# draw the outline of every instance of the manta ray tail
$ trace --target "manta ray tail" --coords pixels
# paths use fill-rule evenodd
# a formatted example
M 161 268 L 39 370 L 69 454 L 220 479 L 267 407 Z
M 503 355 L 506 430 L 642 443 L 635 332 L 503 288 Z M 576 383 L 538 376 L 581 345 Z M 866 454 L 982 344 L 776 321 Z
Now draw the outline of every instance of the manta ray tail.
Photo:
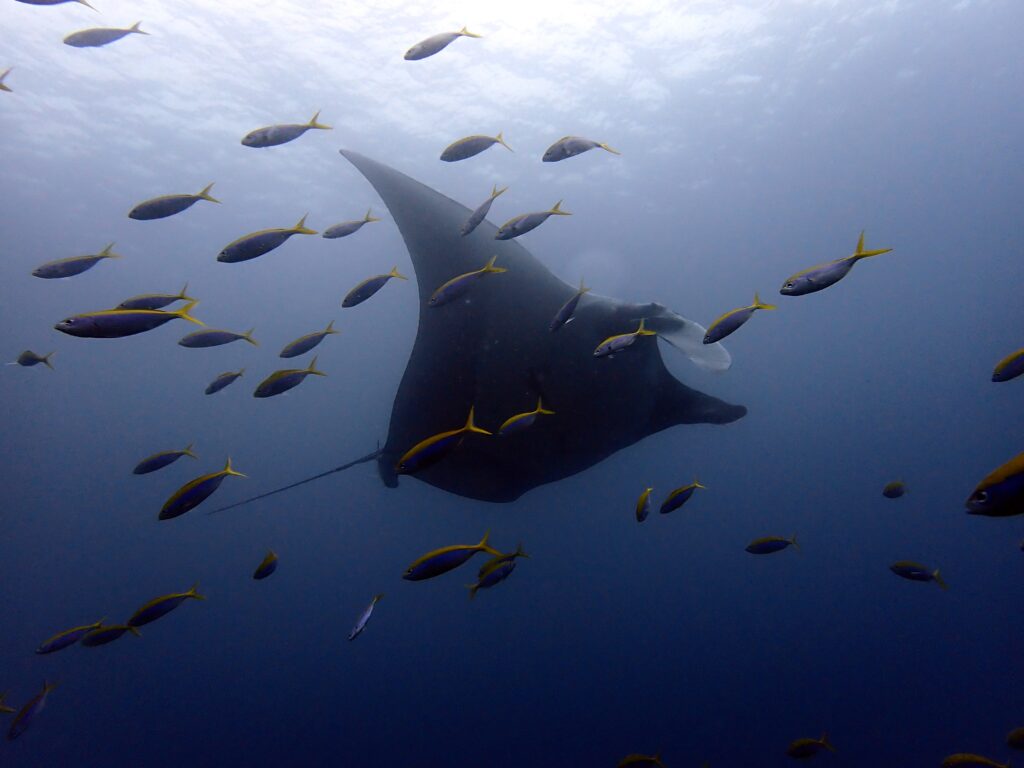
M 210 515 L 236 508 L 303 485 L 333 474 L 346 470 L 354 466 L 372 461 L 378 458 L 382 450 L 378 448 L 372 452 L 354 460 L 315 475 L 272 490 L 214 510 L 208 513 Z

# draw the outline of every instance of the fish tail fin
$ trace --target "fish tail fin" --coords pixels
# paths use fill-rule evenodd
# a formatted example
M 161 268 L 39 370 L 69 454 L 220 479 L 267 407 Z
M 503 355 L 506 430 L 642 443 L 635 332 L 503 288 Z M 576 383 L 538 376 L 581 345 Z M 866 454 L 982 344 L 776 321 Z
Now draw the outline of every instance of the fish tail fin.
M 385 595 L 384 593 L 379 593 L 373 596 L 373 603 L 376 603 L 383 599 Z
M 773 310 L 778 309 L 776 305 L 767 304 L 762 302 L 759 298 L 759 294 L 755 292 L 754 300 L 752 306 L 754 309 L 761 310 Z
M 578 291 L 581 294 L 588 293 L 591 289 L 585 286 L 583 278 L 581 276 L 580 285 Z
M 636 335 L 641 336 L 652 336 L 657 335 L 656 332 L 645 328 L 645 318 L 641 318 L 640 324 L 637 331 L 636 330 Z
M 93 6 L 86 0 L 77 0 L 77 2 L 90 8 L 94 10 L 98 10 Z
M 458 35 L 465 36 L 473 38 L 481 38 L 484 36 L 470 32 L 467 27 L 464 26 L 459 32 Z
M 149 33 L 141 30 L 140 26 L 142 22 L 138 21 L 131 26 L 128 31 L 134 33 L 145 35 L 149 35 Z
M 212 182 L 197 194 L 197 197 L 210 202 L 218 203 L 222 202 L 220 200 L 215 198 L 210 195 L 210 191 L 215 184 Z
M 327 376 L 327 374 L 321 371 L 316 369 L 316 365 L 318 357 L 314 356 L 308 367 L 305 372 L 308 374 L 322 376 Z
M 704 485 L 700 483 L 698 478 L 696 477 L 695 476 L 693 483 L 694 487 L 700 489 L 707 489 L 707 486 Z
M 544 415 L 554 415 L 555 412 L 544 408 L 543 405 L 541 396 L 538 396 L 538 401 L 536 411 L 537 414 Z
M 548 212 L 549 214 L 556 215 L 562 215 L 566 216 L 573 215 L 569 212 L 562 210 L 560 206 L 563 201 L 559 199 L 554 205 Z
M 377 222 L 382 220 L 377 217 L 372 216 L 372 209 L 373 208 L 369 209 L 364 217 L 364 222 Z
M 492 547 L 488 543 L 490 531 L 487 531 L 477 546 L 478 550 L 486 552 L 496 557 L 502 556 L 502 553 Z
M 862 229 L 853 258 L 856 260 L 867 258 L 887 253 L 893 250 L 892 248 L 869 250 L 864 250 L 864 232 Z
M 192 297 L 187 295 L 189 283 L 186 282 L 176 298 L 179 300 L 189 301 L 193 301 Z
M 935 569 L 932 574 L 933 579 L 943 590 L 948 589 L 948 585 L 941 576 L 939 569 Z
M 505 142 L 502 132 L 498 132 L 495 137 L 495 141 L 503 146 L 510 151 L 514 152 L 510 146 Z
M 171 313 L 183 319 L 201 326 L 205 325 L 203 322 L 191 316 L 189 313 L 199 302 L 197 300 L 193 300 L 188 303 L 182 308 Z
M 305 223 L 308 213 L 303 216 L 293 228 L 295 234 L 315 235 L 319 232 L 305 226 Z
M 492 189 L 491 199 L 493 200 L 508 190 L 508 186 L 504 187 L 499 190 L 495 184 Z
M 483 270 L 486 273 L 502 273 L 507 271 L 507 269 L 494 266 L 498 255 L 494 255 L 485 266 Z
M 121 258 L 121 256 L 112 252 L 112 249 L 115 244 L 114 242 L 110 242 L 98 255 L 99 257 L 104 258 Z
M 186 594 L 188 597 L 199 600 L 207 600 L 206 596 L 202 595 L 198 593 L 199 583 L 198 581 L 192 585 Z
M 485 435 L 491 435 L 492 433 L 476 426 L 474 422 L 474 407 L 471 407 L 465 424 L 462 431 L 469 432 L 473 432 Z
M 49 369 L 54 370 L 54 366 L 52 364 L 50 359 L 55 353 L 55 351 L 51 351 L 51 352 L 41 357 L 41 362 L 43 362 Z
M 598 143 L 597 146 L 601 148 L 610 153 L 617 155 L 621 155 L 621 152 L 614 149 L 605 143 Z
M 251 344 L 255 346 L 259 346 L 259 344 L 252 336 L 253 331 L 254 333 L 254 328 L 250 328 L 241 335 L 244 340 Z
M 466 584 L 465 586 L 469 591 L 469 595 L 470 601 L 474 599 L 479 588 L 479 583 L 474 583 L 472 584 Z
M 398 272 L 397 264 L 389 273 L 390 277 L 406 280 L 409 278 L 405 276 Z
M 11 92 L 11 89 L 3 83 L 3 82 L 7 75 L 11 72 L 13 68 L 8 68 L 1 73 L 0 74 L 0 90 L 5 91 Z
M 225 466 L 222 472 L 228 476 L 247 477 L 245 474 L 237 471 L 232 467 L 231 460 L 230 456 L 227 457 Z
M 330 335 L 341 333 L 334 328 L 334 320 L 331 320 L 323 333 Z
M 320 110 L 317 110 L 307 125 L 310 129 L 317 129 L 330 130 L 333 128 L 328 125 L 319 123 L 318 118 L 320 114 Z
M 128 625 L 127 627 L 128 631 L 132 633 L 135 637 L 141 637 L 141 633 L 136 626 Z
M 791 545 L 798 551 L 800 550 L 800 547 L 797 541 L 797 538 L 795 534 L 789 539 Z
M 194 443 L 190 443 L 182 450 L 182 455 L 188 456 L 194 459 L 198 459 L 198 456 L 194 453 L 193 449 Z
M 517 548 L 514 554 L 514 557 L 523 557 L 527 558 L 531 557 L 524 551 L 521 541 L 517 546 Z
M 829 741 L 827 732 L 823 732 L 821 737 L 819 741 L 822 747 L 823 747 L 834 753 L 836 752 L 835 747 Z

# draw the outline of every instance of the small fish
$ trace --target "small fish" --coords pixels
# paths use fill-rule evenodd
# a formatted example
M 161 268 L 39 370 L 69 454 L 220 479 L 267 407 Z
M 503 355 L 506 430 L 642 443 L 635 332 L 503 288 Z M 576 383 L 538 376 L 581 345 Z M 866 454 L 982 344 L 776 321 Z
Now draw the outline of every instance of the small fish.
M 565 325 L 572 321 L 575 312 L 578 304 L 584 294 L 590 291 L 584 284 L 581 278 L 579 290 L 563 304 L 554 317 L 549 327 L 549 332 L 555 332 Z
M 498 555 L 485 562 L 478 571 L 478 578 L 482 578 L 503 564 L 514 560 L 521 557 L 528 558 L 529 556 L 523 549 L 521 542 L 515 551 Z
M 87 0 L 17 0 L 20 2 L 40 6 L 49 6 L 61 4 L 69 2 L 77 2 L 91 9 L 96 10 Z
M 398 474 L 412 474 L 428 467 L 439 461 L 451 451 L 460 445 L 466 434 L 473 433 L 485 435 L 493 434 L 476 426 L 473 420 L 474 410 L 471 406 L 467 420 L 464 426 L 458 429 L 442 432 L 422 440 L 404 454 L 397 463 L 395 469 Z
M 322 233 L 322 237 L 328 239 L 335 239 L 351 235 L 363 227 L 366 223 L 377 222 L 382 220 L 371 215 L 372 209 L 369 209 L 363 219 L 343 222 L 330 226 Z
M 256 148 L 265 148 L 288 143 L 298 138 L 311 129 L 332 130 L 331 126 L 317 122 L 320 113 L 319 109 L 307 124 L 283 124 L 264 127 L 249 132 L 240 142 L 245 146 Z
M 902 480 L 897 480 L 889 482 L 885 485 L 882 491 L 883 496 L 890 499 L 894 499 L 899 498 L 906 494 L 908 489 Z
M 8 68 L 1 73 L 0 74 L 0 91 L 12 92 L 12 89 L 3 82 L 9 74 L 13 68 Z
M 317 357 L 314 357 L 308 367 L 304 369 L 285 369 L 276 371 L 270 375 L 259 384 L 254 392 L 253 396 L 257 398 L 265 398 L 275 396 L 286 392 L 299 385 L 309 375 L 324 376 L 328 374 L 316 369 Z
M 1024 514 L 1024 453 L 1021 453 L 987 475 L 977 486 L 965 503 L 969 514 L 996 517 L 1004 517 Z
M 774 553 L 785 549 L 791 545 L 795 548 L 799 549 L 795 535 L 788 539 L 780 537 L 772 536 L 755 539 L 744 549 L 749 553 L 759 555 Z
M 9 714 L 13 713 L 17 711 L 16 709 L 5 704 L 4 701 L 7 695 L 7 692 L 0 692 L 0 714 Z
M 504 140 L 501 131 L 494 137 L 483 135 L 473 135 L 457 140 L 444 149 L 440 157 L 441 161 L 452 162 L 467 159 L 481 153 L 495 144 L 500 144 L 510 151 L 513 151 Z
M 13 363 L 23 367 L 31 367 L 42 363 L 52 370 L 54 369 L 50 359 L 55 352 L 51 352 L 44 356 L 39 355 L 31 350 L 24 350 Z
M 140 29 L 141 20 L 128 28 L 92 28 L 78 31 L 70 34 L 63 39 L 64 44 L 77 48 L 100 47 L 116 41 L 132 33 L 144 35 L 150 34 Z
M 222 202 L 209 194 L 214 183 L 211 183 L 198 193 L 194 194 L 175 194 L 160 196 L 143 202 L 133 207 L 127 216 L 136 220 L 152 220 L 165 218 L 184 211 L 200 200 L 216 203 Z
M 752 305 L 732 310 L 719 317 L 709 326 L 703 340 L 703 344 L 711 344 L 717 342 L 731 334 L 748 321 L 756 310 L 773 310 L 777 308 L 775 305 L 765 304 L 761 302 L 756 291 Z
M 178 294 L 145 294 L 129 298 L 121 302 L 115 309 L 143 309 L 154 310 L 161 309 L 177 301 L 193 302 L 195 299 L 187 295 L 188 289 L 188 283 L 186 283 Z
M 632 754 L 625 756 L 618 764 L 618 768 L 642 768 L 652 766 L 659 768 L 665 768 L 661 758 L 660 753 L 654 755 Z
M 979 768 L 1011 768 L 1009 763 L 999 763 L 980 755 L 965 753 L 958 753 L 947 756 L 942 763 L 942 768 L 960 768 L 964 767 Z
M 43 642 L 36 650 L 36 654 L 42 655 L 52 653 L 67 648 L 81 640 L 88 633 L 102 626 L 103 619 L 89 625 L 85 625 L 66 630 L 57 634 Z
M 632 333 L 614 335 L 606 339 L 597 346 L 593 354 L 594 357 L 611 357 L 616 353 L 624 350 L 634 344 L 637 339 L 642 336 L 655 336 L 657 332 L 645 329 L 644 324 L 644 319 L 641 319 L 638 329 Z
M 71 277 L 82 273 L 92 268 L 102 260 L 107 259 L 121 258 L 121 256 L 110 251 L 115 243 L 110 243 L 100 253 L 87 255 L 70 257 L 47 262 L 39 266 L 32 271 L 33 276 L 46 279 L 57 279 Z
M 189 348 L 206 348 L 218 346 L 240 340 L 244 340 L 255 346 L 259 346 L 258 342 L 250 336 L 255 329 L 250 329 L 241 333 L 216 329 L 205 329 L 188 334 L 178 341 L 179 345 Z
M 460 233 L 464 237 L 473 232 L 486 217 L 495 199 L 507 190 L 508 186 L 499 190 L 494 184 L 490 197 L 478 206 L 472 213 L 460 229 Z
M 650 496 L 654 487 L 647 487 L 640 495 L 636 503 L 635 510 L 636 522 L 641 523 L 645 521 L 649 514 L 651 506 Z
M 546 150 L 542 158 L 542 162 L 556 162 L 576 156 L 595 148 L 600 148 L 619 156 L 621 153 L 611 148 L 607 144 L 576 136 L 565 136 L 554 143 Z
M 363 632 L 373 612 L 375 605 L 384 597 L 383 593 L 374 596 L 371 602 L 359 616 L 353 628 L 348 636 L 348 640 L 352 641 Z
M 996 365 L 991 378 L 992 382 L 1004 382 L 1009 381 L 1019 376 L 1024 373 L 1024 347 L 1010 354 L 1001 360 Z
M 539 415 L 554 415 L 556 412 L 543 408 L 542 400 L 539 396 L 537 406 L 533 411 L 517 414 L 506 420 L 499 428 L 496 434 L 500 436 L 506 436 L 524 431 L 533 425 Z
M 939 586 L 943 589 L 947 589 L 947 584 L 941 577 L 939 569 L 931 570 L 925 566 L 915 562 L 909 561 L 898 561 L 890 566 L 890 570 L 895 574 L 905 579 L 922 582 L 934 581 Z
M 488 545 L 489 532 L 485 534 L 479 544 L 469 545 L 454 545 L 441 548 L 428 553 L 414 561 L 406 570 L 402 578 L 406 580 L 415 581 L 436 577 L 461 565 L 478 552 L 486 552 L 497 557 L 502 554 Z
M 269 550 L 267 554 L 257 567 L 252 576 L 253 580 L 261 580 L 267 578 L 276 571 L 278 563 L 278 557 L 273 550 Z
M 192 450 L 192 442 L 186 448 L 179 450 L 172 450 L 160 452 L 152 455 L 139 462 L 133 470 L 133 474 L 139 475 L 146 474 L 159 470 L 171 464 L 183 456 L 188 456 L 197 460 L 197 456 Z
M 188 599 L 205 600 L 206 597 L 197 593 L 198 583 L 195 583 L 187 592 L 179 593 L 173 593 L 155 598 L 137 610 L 127 623 L 128 627 L 137 628 L 150 623 L 166 615 Z
M 671 492 L 662 503 L 659 510 L 661 514 L 668 514 L 683 506 L 689 499 L 697 489 L 707 489 L 695 479 L 693 483 L 676 489 Z
M 494 266 L 497 257 L 495 254 L 483 268 L 454 277 L 445 283 L 432 294 L 428 301 L 428 307 L 438 307 L 451 302 L 460 297 L 470 290 L 480 278 L 488 274 L 497 274 L 506 272 L 506 268 L 499 268 Z
M 495 236 L 496 240 L 508 240 L 516 238 L 538 227 L 552 215 L 568 216 L 573 214 L 560 209 L 561 199 L 548 211 L 521 214 L 511 219 L 501 226 Z
M 498 563 L 475 583 L 466 585 L 469 590 L 469 598 L 473 600 L 480 589 L 488 589 L 505 580 L 512 572 L 516 566 L 516 562 L 514 561 L 503 561 Z
M 388 273 L 371 277 L 361 282 L 346 294 L 342 302 L 342 307 L 347 308 L 355 306 L 365 301 L 371 297 L 383 287 L 390 279 L 395 278 L 406 280 L 409 279 L 397 271 L 397 265 Z
M 97 628 L 84 635 L 80 642 L 82 646 L 89 647 L 96 647 L 110 643 L 122 637 L 126 632 L 130 632 L 137 637 L 141 637 L 141 633 L 134 627 L 126 625 L 106 625 Z
M 44 682 L 42 691 L 27 702 L 14 717 L 8 730 L 7 739 L 12 741 L 22 735 L 28 728 L 35 717 L 44 709 L 49 694 L 58 685 Z
M 865 251 L 863 246 L 864 238 L 864 232 L 862 231 L 854 254 L 806 269 L 793 275 L 787 279 L 780 290 L 781 295 L 794 296 L 804 295 L 822 290 L 841 280 L 859 260 L 887 253 L 893 250 L 892 248 Z
M 217 257 L 218 262 L 229 263 L 237 263 L 253 259 L 263 255 L 279 247 L 292 236 L 297 234 L 308 235 L 316 235 L 318 231 L 305 227 L 306 216 L 305 214 L 293 228 L 275 228 L 257 231 L 243 236 L 224 247 Z
M 68 317 L 54 325 L 55 329 L 72 336 L 87 338 L 121 338 L 152 330 L 174 319 L 183 319 L 201 326 L 202 322 L 187 313 L 199 302 L 193 301 L 182 308 L 174 311 L 123 309 L 105 310 Z
M 225 478 L 229 476 L 246 477 L 243 473 L 237 472 L 232 468 L 230 458 L 228 458 L 225 466 L 221 471 L 204 475 L 191 480 L 172 494 L 164 504 L 158 516 L 160 520 L 172 519 L 184 514 L 199 505 L 218 489 Z
M 788 747 L 786 751 L 788 756 L 798 759 L 806 759 L 814 756 L 824 749 L 834 752 L 836 751 L 833 745 L 829 742 L 827 733 L 823 733 L 819 739 L 803 738 L 794 740 Z
M 1009 732 L 1006 738 L 1006 744 L 1011 748 L 1019 750 L 1024 750 L 1024 727 L 1018 727 Z
M 224 372 L 218 375 L 205 389 L 205 394 L 209 395 L 217 393 L 231 384 L 244 374 L 245 367 L 236 372 Z
M 451 33 L 440 33 L 427 38 L 411 47 L 404 55 L 404 60 L 421 60 L 434 55 L 442 50 L 459 37 L 481 38 L 483 36 L 469 32 L 464 26 L 460 31 Z
M 341 333 L 333 327 L 333 321 L 330 321 L 328 326 L 324 330 L 307 334 L 291 342 L 285 346 L 279 354 L 280 358 L 290 358 L 302 355 L 316 347 L 326 336 Z

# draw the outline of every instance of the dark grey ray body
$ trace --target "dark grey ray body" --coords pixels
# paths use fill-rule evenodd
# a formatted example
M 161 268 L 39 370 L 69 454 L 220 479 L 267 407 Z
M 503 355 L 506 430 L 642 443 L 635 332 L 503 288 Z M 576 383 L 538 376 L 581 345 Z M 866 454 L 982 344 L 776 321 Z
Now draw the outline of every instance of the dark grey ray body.
M 554 335 L 548 329 L 552 318 L 577 290 L 555 276 L 516 241 L 495 241 L 496 227 L 486 220 L 466 238 L 459 232 L 469 213 L 466 207 L 388 167 L 356 153 L 341 150 L 383 198 L 406 243 L 417 276 L 420 304 L 418 335 L 393 406 L 387 440 L 377 460 L 385 484 L 396 486 L 395 464 L 404 452 L 425 438 L 463 425 L 470 406 L 475 406 L 475 424 L 492 431 L 539 396 L 557 415 L 540 420 L 531 430 L 505 438 L 470 435 L 448 457 L 413 477 L 455 494 L 495 502 L 511 502 L 530 489 L 578 473 L 642 438 L 681 423 L 728 423 L 742 417 L 747 410 L 686 387 L 666 370 L 655 337 L 641 337 L 628 352 L 609 359 L 594 359 L 593 349 L 608 336 L 634 331 L 643 316 L 649 328 L 680 323 L 679 317 L 657 304 L 638 305 L 586 294 L 576 309 L 574 321 Z M 433 309 L 426 304 L 434 290 L 455 275 L 476 270 L 494 255 L 508 271 L 497 279 L 479 281 L 470 298 Z

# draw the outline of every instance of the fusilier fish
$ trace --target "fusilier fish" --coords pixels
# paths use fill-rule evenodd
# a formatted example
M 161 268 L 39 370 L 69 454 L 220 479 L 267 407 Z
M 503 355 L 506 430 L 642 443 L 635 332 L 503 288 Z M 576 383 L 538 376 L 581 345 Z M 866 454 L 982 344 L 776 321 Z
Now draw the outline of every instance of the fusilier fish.
M 572 321 L 576 309 L 583 295 L 591 290 L 585 286 L 581 277 L 580 286 L 577 292 L 565 302 L 555 315 L 549 327 L 549 332 L 555 332 L 565 325 Z
M 802 738 L 794 740 L 787 749 L 787 755 L 797 759 L 802 759 L 809 758 L 814 756 L 824 749 L 834 752 L 836 751 L 833 745 L 829 742 L 827 733 L 823 733 L 819 739 L 807 738 Z
M 513 151 L 504 140 L 501 131 L 496 136 L 474 135 L 457 140 L 444 149 L 440 157 L 441 161 L 452 162 L 467 159 L 481 153 L 495 144 L 500 144 L 510 151 Z
M 244 374 L 245 367 L 236 372 L 224 372 L 218 375 L 205 389 L 205 394 L 209 395 L 217 393 L 231 384 Z
M 997 363 L 993 372 L 991 380 L 994 382 L 1005 382 L 1013 379 L 1024 373 L 1024 347 L 1010 354 Z
M 622 154 L 607 145 L 607 144 L 576 136 L 565 136 L 554 143 L 546 150 L 542 158 L 542 162 L 557 162 L 583 153 L 595 148 L 600 148 L 616 155 Z
M 266 578 L 275 572 L 278 564 L 278 557 L 274 551 L 270 550 L 254 571 L 252 578 L 255 580 L 261 580 Z
M 162 617 L 176 608 L 187 599 L 203 600 L 207 598 L 197 593 L 198 583 L 192 586 L 188 591 L 181 593 L 173 593 L 155 598 L 139 608 L 127 622 L 127 626 L 137 628 L 150 623 Z
M 55 352 L 51 352 L 45 355 L 40 355 L 30 350 L 24 350 L 16 359 L 15 364 L 24 367 L 32 367 L 39 364 L 43 364 L 47 367 L 53 370 L 53 366 L 50 359 Z
M 969 514 L 996 517 L 1005 517 L 1024 514 L 1024 453 L 1021 453 L 990 473 L 978 484 L 966 503 Z
M 204 475 L 191 480 L 172 494 L 164 504 L 159 515 L 160 520 L 175 518 L 193 509 L 204 501 L 217 490 L 225 478 L 229 476 L 246 477 L 243 473 L 235 471 L 232 467 L 230 458 L 228 458 L 224 468 L 220 471 Z
M 127 309 L 103 310 L 69 317 L 57 323 L 54 328 L 69 335 L 85 338 L 121 338 L 152 330 L 174 319 L 183 319 L 201 326 L 202 322 L 187 313 L 199 302 L 193 301 L 182 308 L 174 311 Z
M 864 233 L 862 230 L 855 252 L 851 255 L 809 268 L 793 275 L 787 279 L 780 290 L 781 295 L 794 296 L 804 295 L 822 290 L 834 284 L 843 278 L 851 270 L 855 263 L 863 259 L 887 253 L 894 249 L 888 248 L 868 251 L 864 250 Z
M 8 68 L 1 73 L 0 74 L 0 91 L 12 92 L 12 89 L 4 83 L 5 80 L 13 68 Z
M 316 369 L 317 358 L 315 356 L 306 369 L 289 369 L 279 370 L 271 374 L 259 384 L 254 392 L 254 397 L 265 398 L 281 394 L 299 385 L 308 375 L 326 376 L 325 373 Z
M 892 499 L 899 498 L 906 494 L 907 488 L 904 482 L 900 480 L 896 480 L 890 482 L 885 485 L 882 491 L 882 495 L 887 498 Z
M 495 199 L 507 190 L 508 186 L 499 190 L 494 184 L 490 197 L 478 206 L 462 226 L 460 232 L 462 236 L 466 236 L 473 232 L 486 217 Z
M 467 434 L 474 433 L 485 435 L 491 435 L 491 433 L 476 426 L 473 420 L 474 410 L 471 406 L 467 420 L 464 426 L 458 429 L 442 432 L 422 440 L 406 452 L 397 463 L 395 469 L 398 474 L 412 474 L 436 463 L 459 445 Z
M 116 41 L 130 34 L 149 35 L 140 28 L 141 21 L 126 29 L 118 28 L 93 28 L 77 31 L 66 36 L 63 41 L 67 45 L 79 48 L 100 47 Z
M 555 415 L 554 411 L 543 408 L 542 400 L 539 396 L 535 410 L 514 415 L 505 421 L 499 428 L 497 432 L 498 436 L 506 436 L 526 430 L 534 424 L 539 415 Z
M 188 334 L 178 341 L 179 345 L 189 348 L 206 348 L 228 344 L 242 339 L 255 346 L 260 345 L 252 336 L 254 328 L 241 333 L 217 329 L 205 329 Z
M 509 240 L 520 236 L 538 227 L 552 215 L 566 216 L 573 215 L 561 209 L 559 204 L 563 201 L 559 200 L 549 211 L 536 212 L 521 214 L 511 219 L 501 226 L 495 236 L 496 240 Z
M 622 351 L 633 345 L 638 338 L 644 336 L 655 336 L 657 332 L 645 329 L 644 324 L 644 319 L 641 319 L 637 330 L 631 333 L 614 335 L 606 339 L 597 346 L 593 354 L 594 357 L 600 357 L 611 356 L 618 352 Z
M 478 571 L 478 578 L 482 578 L 503 563 L 509 562 L 519 558 L 528 558 L 529 556 L 523 549 L 521 542 L 517 547 L 515 551 L 508 553 L 503 553 L 490 559 L 483 564 Z
M 409 278 L 399 273 L 396 265 L 389 273 L 373 276 L 361 282 L 348 292 L 342 302 L 342 307 L 347 308 L 355 306 L 367 300 L 377 292 L 392 278 L 407 280 Z
M 80 641 L 82 646 L 89 647 L 96 647 L 110 643 L 122 637 L 125 633 L 130 632 L 137 637 L 141 637 L 141 633 L 134 627 L 126 625 L 104 625 L 96 628 L 84 635 Z
M 348 635 L 348 640 L 352 641 L 363 632 L 374 610 L 376 604 L 384 597 L 383 593 L 374 596 L 371 602 L 362 612 L 359 616 L 353 628 Z
M 184 211 L 200 200 L 216 203 L 222 202 L 209 194 L 214 183 L 210 183 L 202 190 L 195 194 L 175 194 L 160 196 L 138 204 L 127 214 L 131 218 L 137 220 L 154 220 L 168 217 Z
M 183 456 L 188 456 L 194 459 L 199 458 L 192 450 L 191 442 L 186 448 L 178 450 L 172 450 L 160 452 L 152 455 L 139 462 L 133 470 L 133 473 L 138 475 L 147 474 L 163 468 L 173 463 Z
M 351 235 L 363 227 L 366 223 L 377 222 L 382 220 L 371 215 L 373 209 L 369 209 L 363 219 L 343 222 L 330 226 L 322 233 L 322 237 L 328 239 L 335 239 Z
M 477 593 L 481 589 L 488 589 L 505 580 L 516 567 L 516 562 L 513 560 L 499 562 L 484 575 L 480 577 L 476 583 L 468 585 L 470 599 L 474 599 Z
M 45 707 L 49 693 L 56 688 L 56 683 L 44 683 L 42 691 L 27 702 L 18 712 L 13 719 L 7 733 L 7 740 L 12 741 L 24 733 L 31 724 L 34 719 Z
M 446 282 L 432 294 L 428 301 L 428 307 L 438 307 L 451 302 L 467 293 L 477 282 L 481 278 L 488 274 L 498 274 L 506 272 L 506 269 L 494 266 L 498 256 L 494 255 L 485 266 L 480 269 L 457 276 Z
M 968 753 L 958 753 L 947 756 L 942 763 L 942 768 L 1010 768 L 1009 762 L 1005 763 L 999 763 L 986 757 L 980 755 Z
M 497 557 L 502 554 L 488 545 L 489 532 L 485 534 L 479 544 L 469 545 L 452 545 L 432 551 L 415 560 L 406 570 L 402 578 L 411 581 L 423 580 L 441 575 L 461 565 L 478 552 L 486 552 Z
M 941 577 L 939 569 L 932 570 L 922 564 L 910 561 L 898 561 L 890 566 L 890 570 L 895 574 L 905 579 L 922 582 L 928 582 L 933 581 L 943 589 L 947 589 L 947 585 Z
M 776 305 L 765 304 L 761 302 L 756 291 L 752 305 L 732 310 L 719 317 L 708 328 L 703 340 L 704 345 L 717 342 L 731 334 L 748 321 L 756 310 L 776 310 Z
M 35 652 L 41 655 L 52 653 L 71 646 L 78 642 L 88 633 L 102 626 L 103 619 L 92 624 L 72 628 L 59 633 L 41 643 Z
M 635 507 L 635 515 L 637 522 L 641 523 L 645 521 L 649 515 L 651 504 L 650 497 L 654 487 L 648 487 L 640 494 Z
M 758 538 L 751 542 L 745 549 L 748 553 L 759 555 L 775 553 L 792 545 L 794 548 L 799 549 L 795 535 L 788 539 L 781 537 L 773 536 Z
M 292 236 L 297 234 L 308 235 L 316 235 L 318 231 L 305 227 L 306 216 L 305 214 L 293 228 L 275 228 L 258 231 L 242 236 L 223 248 L 216 260 L 225 263 L 236 263 L 253 259 L 263 255 L 279 247 Z
M 92 9 L 97 10 L 85 0 L 18 0 L 18 2 L 40 6 L 50 6 L 67 3 L 68 2 L 76 2 Z
M 129 298 L 121 302 L 115 309 L 147 309 L 152 310 L 161 309 L 177 301 L 193 302 L 196 300 L 187 295 L 188 291 L 188 283 L 186 283 L 178 294 L 145 294 Z
M 707 489 L 695 479 L 693 483 L 682 487 L 677 488 L 671 492 L 662 503 L 659 510 L 661 514 L 668 514 L 683 506 L 689 499 L 697 489 Z
M 104 259 L 122 258 L 111 251 L 114 244 L 110 243 L 100 253 L 80 256 L 69 257 L 44 263 L 33 270 L 32 274 L 37 277 L 47 279 L 57 279 L 71 277 L 82 273 L 90 269 Z
M 283 124 L 264 127 L 249 132 L 241 141 L 243 145 L 255 148 L 265 148 L 288 143 L 298 138 L 311 129 L 332 130 L 331 126 L 317 122 L 321 111 L 318 110 L 307 124 Z
M 404 60 L 420 60 L 434 55 L 442 50 L 459 37 L 481 38 L 483 36 L 469 32 L 464 26 L 459 32 L 445 33 L 440 33 L 427 38 L 412 46 L 404 55 Z
M 319 331 L 304 335 L 286 345 L 278 355 L 282 358 L 290 358 L 302 355 L 310 351 L 322 342 L 326 336 L 341 333 L 333 327 L 333 321 L 330 321 L 328 325 L 323 331 Z

